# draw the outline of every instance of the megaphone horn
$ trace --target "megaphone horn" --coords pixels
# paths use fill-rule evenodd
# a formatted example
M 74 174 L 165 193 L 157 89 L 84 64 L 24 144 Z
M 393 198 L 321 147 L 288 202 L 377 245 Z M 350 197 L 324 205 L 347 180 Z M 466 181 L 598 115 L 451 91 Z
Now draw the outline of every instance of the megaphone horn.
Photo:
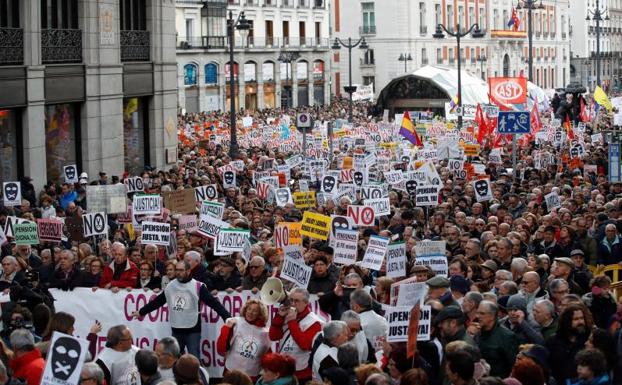
M 278 278 L 274 277 L 269 277 L 262 287 L 260 293 L 261 300 L 267 305 L 272 305 L 284 302 L 287 298 L 287 294 L 284 289 L 282 281 Z

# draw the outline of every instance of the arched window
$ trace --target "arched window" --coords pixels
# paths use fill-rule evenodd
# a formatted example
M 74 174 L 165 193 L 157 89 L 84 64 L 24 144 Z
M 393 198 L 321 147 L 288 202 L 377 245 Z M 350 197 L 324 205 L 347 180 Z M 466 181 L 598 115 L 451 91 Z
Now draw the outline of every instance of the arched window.
M 302 60 L 296 63 L 296 76 L 297 80 L 307 80 L 308 78 L 308 62 L 303 60 Z
M 209 63 L 205 65 L 205 84 L 209 85 L 213 85 L 218 84 L 218 65 L 215 63 Z
M 510 59 L 508 54 L 506 54 L 504 55 L 503 64 L 503 75 L 504 77 L 508 77 L 510 72 Z
M 186 64 L 184 67 L 184 85 L 189 86 L 193 85 L 197 85 L 197 66 L 194 64 Z
M 274 62 L 269 61 L 262 63 L 262 78 L 264 82 L 274 82 L 275 80 L 275 66 Z
M 249 61 L 244 64 L 244 81 L 247 82 L 256 82 L 257 80 L 257 67 L 256 63 L 252 61 Z
M 324 77 L 324 61 L 320 60 L 316 60 L 313 64 L 313 79 L 317 80 L 325 78 Z

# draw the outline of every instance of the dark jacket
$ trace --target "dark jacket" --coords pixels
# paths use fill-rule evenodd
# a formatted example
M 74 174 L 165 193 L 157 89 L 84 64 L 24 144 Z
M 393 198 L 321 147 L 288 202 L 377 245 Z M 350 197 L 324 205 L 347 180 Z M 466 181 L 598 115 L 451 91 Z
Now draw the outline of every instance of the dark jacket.
M 597 263 L 603 265 L 608 265 L 617 263 L 622 261 L 622 243 L 617 235 L 616 238 L 612 243 L 608 242 L 606 238 L 601 240 L 598 245 L 597 259 Z
M 327 273 L 324 277 L 319 277 L 313 272 L 308 285 L 307 289 L 310 294 L 325 293 L 331 292 L 334 290 L 336 281 L 334 277 Z
M 11 281 L 12 282 L 4 281 L 5 280 L 0 281 L 0 291 L 2 291 L 12 286 L 22 284 L 25 280 L 25 276 L 22 270 L 15 273 L 15 274 Z M 4 274 L 3 273 L 0 277 L 0 278 L 4 278 Z
M 226 280 L 221 275 L 210 272 L 208 272 L 206 276 L 207 277 L 205 283 L 207 287 L 210 291 L 216 290 L 221 291 L 228 289 L 234 289 L 240 286 L 242 282 L 241 276 L 237 270 L 234 270 Z
M 68 290 L 72 290 L 77 287 L 84 287 L 84 273 L 75 265 L 72 270 L 68 273 L 66 273 L 60 269 L 56 269 L 50 279 L 49 288 L 55 288 L 67 291 Z
M 512 324 L 508 317 L 506 317 L 500 321 L 501 325 L 507 328 L 513 332 L 517 336 L 519 344 L 533 344 L 544 345 L 544 339 L 540 332 L 526 320 L 523 320 L 520 324 L 516 325 Z
M 550 325 L 549 325 L 545 327 L 541 327 L 540 332 L 541 333 L 543 338 L 544 338 L 545 343 L 556 334 L 558 327 L 558 318 L 555 314 L 555 317 Z
M 612 315 L 616 313 L 617 307 L 615 299 L 610 295 L 607 297 L 603 295 L 594 295 L 592 291 L 582 296 L 582 300 L 589 309 L 593 317 L 594 324 L 599 328 L 603 329 L 607 329 Z
M 242 280 L 242 286 L 243 290 L 250 290 L 256 287 L 256 288 L 261 289 L 267 280 L 269 276 L 267 271 L 265 269 L 264 271 L 258 279 L 253 279 L 250 275 L 246 275 Z
M 482 331 L 477 339 L 477 343 L 483 358 L 491 365 L 490 375 L 504 378 L 508 377 L 514 364 L 516 355 L 518 350 L 518 340 L 516 336 L 513 332 L 502 326 L 496 324 L 491 331 Z
M 136 283 L 136 288 L 145 288 L 150 289 L 150 290 L 161 289 L 161 281 L 162 277 L 160 276 L 155 277 L 155 276 L 151 277 L 151 278 L 147 284 L 143 287 L 141 285 L 141 281 L 139 276 Z
M 563 336 L 558 333 L 546 342 L 546 346 L 549 351 L 549 360 L 552 376 L 554 377 L 558 384 L 565 384 L 567 379 L 575 378 L 576 374 L 576 365 L 574 359 L 577 353 L 584 348 L 585 343 L 589 335 L 589 332 L 576 338 L 575 342 L 571 342 Z

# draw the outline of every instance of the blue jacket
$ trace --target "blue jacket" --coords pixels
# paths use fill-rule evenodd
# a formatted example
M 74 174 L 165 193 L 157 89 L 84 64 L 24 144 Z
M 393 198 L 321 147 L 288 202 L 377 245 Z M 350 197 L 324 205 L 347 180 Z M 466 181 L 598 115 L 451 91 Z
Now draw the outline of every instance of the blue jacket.
M 596 377 L 591 381 L 587 381 L 579 379 L 578 378 L 573 380 L 567 378 L 566 385 L 609 385 L 611 382 L 608 374 L 606 373 L 600 376 Z
M 622 244 L 620 241 L 619 236 L 616 235 L 616 237 L 613 242 L 609 243 L 606 237 L 601 240 L 598 245 L 597 260 L 597 264 L 607 265 L 614 264 L 622 261 Z

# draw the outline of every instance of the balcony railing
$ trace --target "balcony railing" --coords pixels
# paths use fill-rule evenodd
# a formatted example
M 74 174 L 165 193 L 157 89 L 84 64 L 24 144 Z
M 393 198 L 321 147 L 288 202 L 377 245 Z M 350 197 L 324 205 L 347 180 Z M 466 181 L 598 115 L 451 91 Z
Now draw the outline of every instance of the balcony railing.
M 374 25 L 372 26 L 363 26 L 359 27 L 359 34 L 364 35 L 375 35 L 376 33 L 376 26 Z
M 150 31 L 136 30 L 120 30 L 121 62 L 138 61 L 150 61 Z
M 19 65 L 23 64 L 24 53 L 23 30 L 20 28 L 0 28 L 0 65 Z
M 329 45 L 329 39 L 325 38 L 314 38 L 310 37 L 302 38 L 298 38 L 256 37 L 248 37 L 244 40 L 238 36 L 234 41 L 234 47 L 237 49 L 261 49 L 272 48 L 276 49 L 284 47 L 306 49 L 328 49 Z M 229 47 L 228 38 L 225 36 L 200 36 L 196 37 L 177 37 L 177 48 L 182 50 L 191 49 L 223 49 Z
M 65 63 L 78 63 L 82 62 L 82 31 L 79 29 L 41 29 L 41 42 L 42 64 Z

